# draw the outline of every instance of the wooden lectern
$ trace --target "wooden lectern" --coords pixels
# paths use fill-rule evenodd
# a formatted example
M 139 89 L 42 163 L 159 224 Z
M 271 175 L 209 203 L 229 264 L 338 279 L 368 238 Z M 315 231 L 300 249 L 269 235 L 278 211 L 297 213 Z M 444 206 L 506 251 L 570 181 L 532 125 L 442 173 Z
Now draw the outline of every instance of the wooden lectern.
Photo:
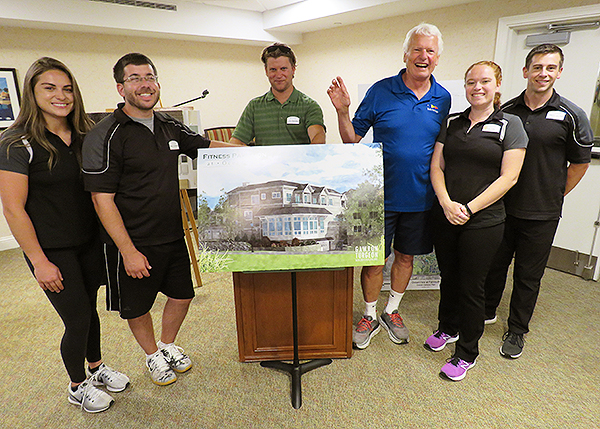
M 353 267 L 339 270 L 256 273 L 234 273 L 234 289 L 240 360 L 244 362 L 260 360 L 263 367 L 288 372 L 291 377 L 291 404 L 296 410 L 302 406 L 301 379 L 303 374 L 331 363 L 333 358 L 351 357 Z
M 290 272 L 258 272 L 256 273 L 233 273 L 239 355 L 240 362 L 252 362 L 274 360 L 293 360 L 292 298 Z M 300 359 L 337 358 L 349 358 L 352 354 L 352 314 L 353 292 L 353 267 L 337 270 L 315 271 L 297 271 L 298 337 Z

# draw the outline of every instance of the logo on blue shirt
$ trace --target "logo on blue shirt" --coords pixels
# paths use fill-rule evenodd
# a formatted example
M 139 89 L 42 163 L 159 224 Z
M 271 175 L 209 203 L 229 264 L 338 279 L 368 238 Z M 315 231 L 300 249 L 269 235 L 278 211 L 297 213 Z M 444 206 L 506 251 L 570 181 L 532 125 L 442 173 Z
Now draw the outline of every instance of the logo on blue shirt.
M 434 113 L 439 113 L 439 108 L 438 106 L 431 103 L 430 103 L 426 105 L 426 109 L 429 111 L 436 112 Z

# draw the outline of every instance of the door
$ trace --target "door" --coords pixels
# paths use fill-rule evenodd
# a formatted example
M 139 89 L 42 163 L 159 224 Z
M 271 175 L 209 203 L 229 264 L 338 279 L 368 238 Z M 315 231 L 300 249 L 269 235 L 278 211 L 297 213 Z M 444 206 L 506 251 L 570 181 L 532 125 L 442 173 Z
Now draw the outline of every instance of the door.
M 495 59 L 503 68 L 504 80 L 502 90 L 504 102 L 515 96 L 525 88 L 526 82 L 522 75 L 525 58 L 531 47 L 524 46 L 527 35 L 547 32 L 546 25 L 553 23 L 592 21 L 600 19 L 600 5 L 589 6 L 500 19 Z M 597 255 L 600 247 L 597 242 L 592 250 L 595 227 L 600 208 L 600 160 L 593 159 L 589 169 L 580 183 L 565 199 L 563 214 L 554 242 L 554 247 L 567 250 L 576 255 L 580 255 L 580 265 L 571 270 L 566 267 L 556 267 L 566 271 L 579 273 L 588 262 L 587 254 Z M 565 58 L 564 68 L 560 78 L 555 85 L 556 91 L 582 108 L 590 118 L 596 85 L 600 67 L 600 28 L 575 30 L 571 32 L 569 44 L 561 45 Z M 598 279 L 598 266 L 591 269 L 594 280 Z

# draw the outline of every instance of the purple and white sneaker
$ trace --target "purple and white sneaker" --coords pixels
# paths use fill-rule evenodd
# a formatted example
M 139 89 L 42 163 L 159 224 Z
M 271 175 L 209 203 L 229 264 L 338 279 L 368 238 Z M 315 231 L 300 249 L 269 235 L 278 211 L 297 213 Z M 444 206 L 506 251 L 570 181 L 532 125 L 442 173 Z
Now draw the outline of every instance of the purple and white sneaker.
M 450 359 L 441 369 L 440 376 L 443 378 L 453 381 L 459 381 L 465 378 L 466 374 L 468 370 L 475 366 L 476 361 L 470 362 L 465 361 L 455 356 Z
M 459 338 L 459 334 L 454 335 L 450 335 L 443 332 L 437 329 L 430 337 L 428 337 L 424 344 L 424 348 L 430 351 L 437 352 L 443 350 L 447 344 L 456 342 Z

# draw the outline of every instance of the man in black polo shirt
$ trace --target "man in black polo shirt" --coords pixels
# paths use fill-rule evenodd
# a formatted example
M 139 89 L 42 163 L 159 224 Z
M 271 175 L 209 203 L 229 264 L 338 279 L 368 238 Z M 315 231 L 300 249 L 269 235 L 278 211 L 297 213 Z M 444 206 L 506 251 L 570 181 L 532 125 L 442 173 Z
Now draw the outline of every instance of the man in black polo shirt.
M 500 302 L 505 285 L 508 269 L 514 254 L 514 276 L 507 331 L 504 335 L 500 355 L 515 359 L 521 355 L 524 345 L 523 335 L 527 333 L 538 295 L 541 281 L 561 214 L 564 196 L 574 188 L 584 175 L 590 162 L 593 133 L 584 111 L 555 92 L 552 86 L 561 75 L 564 55 L 557 45 L 545 44 L 534 48 L 527 54 L 523 75 L 527 80 L 526 90 L 519 96 L 503 105 L 503 111 L 520 116 L 529 137 L 527 152 L 518 183 L 505 195 L 505 203 L 507 216 L 503 241 L 488 274 L 485 287 L 486 299 L 486 325 L 497 321 L 496 310 Z
M 212 142 L 197 134 L 169 116 L 152 110 L 159 99 L 160 89 L 155 66 L 146 55 L 132 53 L 124 56 L 116 63 L 113 70 L 118 92 L 125 99 L 113 114 L 103 120 L 86 136 L 83 147 L 83 167 L 86 191 L 91 191 L 96 211 L 108 235 L 107 256 L 110 293 L 119 293 L 116 301 L 121 317 L 127 320 L 134 336 L 146 354 L 146 362 L 153 382 L 159 385 L 167 385 L 177 380 L 175 372 L 184 372 L 191 368 L 193 362 L 174 342 L 194 295 L 189 258 L 184 240 L 179 198 L 178 158 L 181 153 L 196 158 L 198 148 L 232 145 L 228 143 Z M 159 291 L 168 297 L 163 311 L 161 341 L 156 343 L 150 310 Z

